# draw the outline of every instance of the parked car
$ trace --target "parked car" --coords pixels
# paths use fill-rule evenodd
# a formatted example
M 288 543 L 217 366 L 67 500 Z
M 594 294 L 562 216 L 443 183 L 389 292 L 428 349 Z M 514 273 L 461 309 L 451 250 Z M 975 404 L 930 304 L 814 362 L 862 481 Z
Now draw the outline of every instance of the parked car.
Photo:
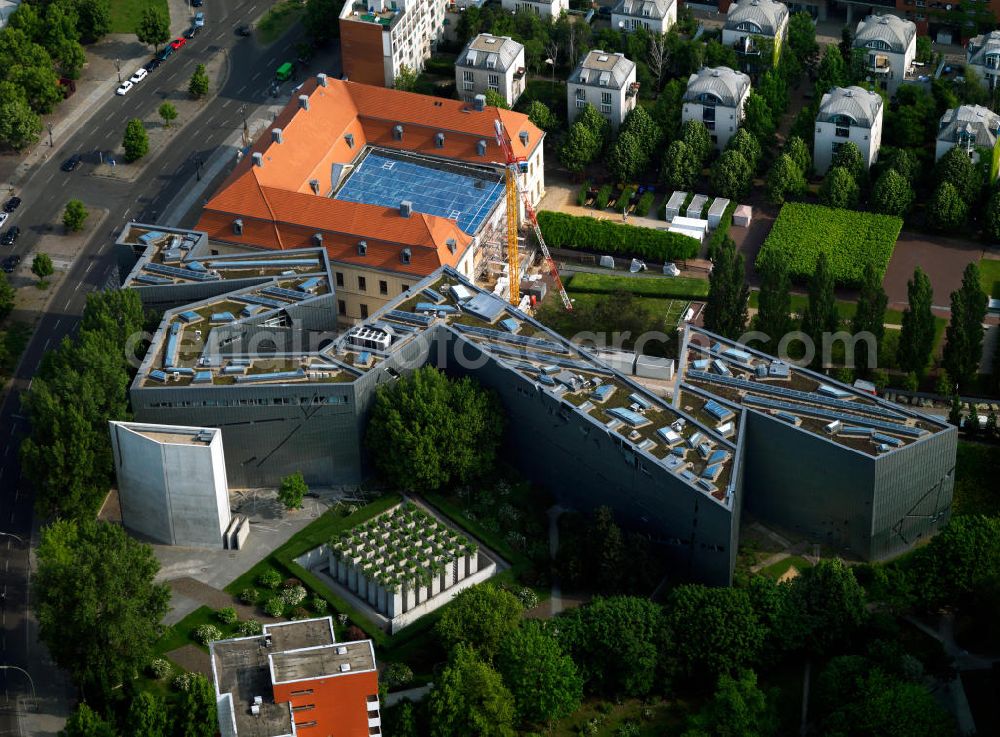
M 155 70 L 161 63 L 160 59 L 155 57 L 146 63 L 143 67 L 147 72 L 151 72 Z
M 14 196 L 9 199 L 4 205 L 3 210 L 6 213 L 11 213 L 15 211 L 20 205 L 22 201 L 19 197 Z
M 81 155 L 77 153 L 72 155 L 71 157 L 64 161 L 60 169 L 65 172 L 71 172 L 78 168 L 81 162 Z
M 175 51 L 181 49 L 186 43 L 186 39 L 180 37 L 175 39 L 171 42 L 169 46 Z
M 4 259 L 2 263 L 2 268 L 4 272 L 11 273 L 15 271 L 21 260 L 20 256 L 16 254 L 13 254 Z
M 142 81 L 148 76 L 149 72 L 144 68 L 140 68 L 128 79 L 133 85 L 137 84 Z
M 173 54 L 174 48 L 170 45 L 166 45 L 160 52 L 157 57 L 159 62 L 163 62 Z
M 0 226 L 2 226 L 5 221 L 9 218 L 9 214 L 5 212 L 0 212 Z
M 205 16 L 203 12 L 199 12 L 195 14 L 193 23 L 194 27 L 200 28 L 205 25 Z
M 244 37 L 248 37 L 252 35 L 253 29 L 252 25 L 245 24 L 237 27 L 236 30 L 237 35 Z
M 192 26 L 185 31 L 183 35 L 185 39 L 190 40 L 194 38 L 198 33 L 200 29 L 196 26 Z
M 125 80 L 116 90 L 116 95 L 123 96 L 127 94 L 134 86 L 133 82 L 129 80 Z
M 193 7 L 202 7 L 203 5 L 203 0 L 192 0 L 191 4 L 192 4 Z
M 17 225 L 9 227 L 0 239 L 0 244 L 7 246 L 14 245 L 20 234 L 20 229 Z

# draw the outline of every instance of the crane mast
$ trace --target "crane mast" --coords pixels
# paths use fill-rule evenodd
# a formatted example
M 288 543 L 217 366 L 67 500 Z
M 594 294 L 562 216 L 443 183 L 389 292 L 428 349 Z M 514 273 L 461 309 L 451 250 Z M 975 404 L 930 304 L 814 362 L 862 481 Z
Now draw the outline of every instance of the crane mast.
M 505 157 L 505 176 L 507 217 L 508 261 L 510 284 L 510 300 L 512 305 L 517 306 L 520 300 L 519 279 L 519 257 L 517 249 L 518 224 L 517 220 L 518 194 L 522 199 L 527 216 L 540 247 L 565 309 L 572 311 L 572 304 L 559 276 L 558 269 L 543 238 L 529 195 L 521 186 L 519 175 L 527 169 L 527 163 L 524 157 L 518 157 L 514 153 L 512 144 L 500 119 L 495 120 L 496 139 Z

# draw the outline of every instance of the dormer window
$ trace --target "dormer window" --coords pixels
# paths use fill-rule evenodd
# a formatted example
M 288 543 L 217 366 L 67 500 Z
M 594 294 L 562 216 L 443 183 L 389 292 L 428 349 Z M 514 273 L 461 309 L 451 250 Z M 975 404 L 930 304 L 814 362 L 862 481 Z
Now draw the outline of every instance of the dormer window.
M 394 140 L 401 141 L 403 137 L 403 125 L 397 125 L 393 127 L 392 135 Z
M 357 252 L 359 256 L 366 256 L 367 252 L 367 242 L 364 240 L 360 240 L 357 245 Z
M 355 144 L 354 137 L 352 133 L 348 133 L 343 136 L 349 148 L 353 149 Z
M 401 260 L 403 264 L 409 265 L 411 262 L 412 253 L 411 249 L 407 247 L 401 251 Z
M 435 136 L 435 148 L 444 148 L 445 138 L 444 134 L 439 132 Z

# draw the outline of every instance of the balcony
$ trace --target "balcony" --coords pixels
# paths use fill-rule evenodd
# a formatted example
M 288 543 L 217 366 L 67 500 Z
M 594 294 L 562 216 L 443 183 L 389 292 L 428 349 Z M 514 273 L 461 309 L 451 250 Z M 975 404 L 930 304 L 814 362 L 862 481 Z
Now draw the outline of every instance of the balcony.
M 866 63 L 866 72 L 878 75 L 889 75 L 893 72 L 888 56 L 880 54 L 869 54 Z
M 640 88 L 640 83 L 636 82 L 631 84 L 628 88 L 626 92 L 626 97 L 633 97 L 637 96 Z
M 751 36 L 746 36 L 734 42 L 732 46 L 738 55 L 747 56 L 760 56 L 762 52 Z

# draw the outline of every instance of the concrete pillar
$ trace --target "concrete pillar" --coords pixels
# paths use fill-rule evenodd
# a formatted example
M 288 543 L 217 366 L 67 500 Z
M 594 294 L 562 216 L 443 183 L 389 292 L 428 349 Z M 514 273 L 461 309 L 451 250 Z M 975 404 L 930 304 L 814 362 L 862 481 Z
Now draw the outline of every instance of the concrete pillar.
M 387 593 L 387 610 L 386 614 L 391 620 L 403 613 L 403 597 L 402 588 L 397 586 L 393 591 Z
M 455 562 L 455 582 L 458 583 L 466 577 L 467 565 L 467 561 L 466 563 L 467 556 L 463 555 L 460 555 Z
M 478 552 L 472 552 L 467 556 L 468 566 L 468 575 L 474 575 L 478 570 L 479 559 Z
M 430 593 L 430 597 L 436 596 L 441 592 L 442 586 L 442 579 L 443 577 L 439 574 L 433 574 L 431 580 Z
M 384 614 L 387 610 L 387 592 L 385 587 L 380 584 L 376 593 L 376 600 L 373 605 L 377 611 Z
M 347 580 L 347 568 L 346 561 L 342 558 L 338 557 L 337 562 L 337 579 L 339 583 L 346 586 Z
M 369 581 L 366 575 L 362 571 L 357 578 L 357 595 L 363 600 L 368 599 Z
M 380 595 L 384 604 L 384 595 L 383 588 L 377 580 L 373 579 L 369 581 L 367 599 L 369 604 L 377 609 Z
M 409 611 L 415 607 L 416 603 L 416 591 L 411 581 L 405 588 L 405 595 L 404 612 Z
M 455 566 L 454 561 L 449 561 L 444 563 L 444 569 L 442 575 L 442 590 L 446 590 L 455 585 Z
M 427 601 L 429 594 L 428 595 L 429 590 L 427 586 L 419 585 L 417 593 L 417 597 L 418 603 L 422 603 Z

